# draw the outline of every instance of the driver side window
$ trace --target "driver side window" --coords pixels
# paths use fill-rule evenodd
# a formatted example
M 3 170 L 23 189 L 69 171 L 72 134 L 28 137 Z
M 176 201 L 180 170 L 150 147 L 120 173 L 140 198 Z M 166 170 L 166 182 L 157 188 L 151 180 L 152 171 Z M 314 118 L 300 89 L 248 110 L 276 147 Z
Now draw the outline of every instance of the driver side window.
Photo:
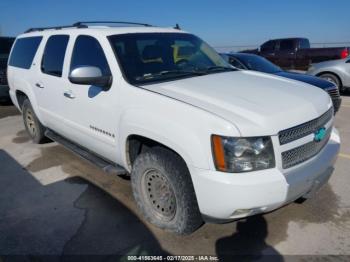
M 93 37 L 85 35 L 81 35 L 77 37 L 74 47 L 72 56 L 71 63 L 70 71 L 77 67 L 82 66 L 92 66 L 100 68 L 103 75 L 111 75 L 111 73 L 106 57 L 100 44 L 97 39 Z

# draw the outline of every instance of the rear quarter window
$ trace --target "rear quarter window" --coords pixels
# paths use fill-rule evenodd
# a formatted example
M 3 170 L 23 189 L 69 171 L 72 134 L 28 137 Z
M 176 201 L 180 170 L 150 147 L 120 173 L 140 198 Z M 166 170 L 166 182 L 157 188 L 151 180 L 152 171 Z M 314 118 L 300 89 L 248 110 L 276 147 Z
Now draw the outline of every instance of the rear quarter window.
M 30 68 L 33 61 L 35 55 L 42 39 L 42 37 L 28 37 L 26 38 L 21 38 L 17 39 L 14 46 L 10 57 L 9 64 L 11 66 L 17 67 L 19 68 L 28 69 Z

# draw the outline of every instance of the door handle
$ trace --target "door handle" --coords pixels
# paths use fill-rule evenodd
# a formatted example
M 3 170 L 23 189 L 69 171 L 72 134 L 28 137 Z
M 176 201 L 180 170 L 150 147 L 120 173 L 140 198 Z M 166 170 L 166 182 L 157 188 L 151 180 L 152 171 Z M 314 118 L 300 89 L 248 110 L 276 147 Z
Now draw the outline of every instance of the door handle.
M 42 84 L 38 83 L 36 83 L 35 86 L 39 88 L 44 88 L 44 86 Z
M 65 93 L 64 91 L 64 96 L 70 99 L 74 99 L 75 98 L 74 94 L 70 91 L 66 91 Z

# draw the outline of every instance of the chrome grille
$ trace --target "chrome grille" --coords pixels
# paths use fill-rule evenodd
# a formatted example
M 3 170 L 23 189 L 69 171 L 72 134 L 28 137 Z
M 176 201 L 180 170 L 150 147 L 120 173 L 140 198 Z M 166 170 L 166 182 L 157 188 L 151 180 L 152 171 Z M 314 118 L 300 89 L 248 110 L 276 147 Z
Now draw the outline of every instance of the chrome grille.
M 325 113 L 318 118 L 315 119 L 297 126 L 284 130 L 279 132 L 279 140 L 281 145 L 288 143 L 306 136 L 314 132 L 318 129 L 322 127 L 324 127 L 325 124 L 329 122 L 333 115 L 334 114 L 333 107 L 332 107 Z
M 325 138 L 320 142 L 312 141 L 310 142 L 282 153 L 282 165 L 283 169 L 286 169 L 301 163 L 311 158 L 316 155 L 322 150 L 329 140 L 332 128 L 331 127 L 327 130 L 327 134 Z

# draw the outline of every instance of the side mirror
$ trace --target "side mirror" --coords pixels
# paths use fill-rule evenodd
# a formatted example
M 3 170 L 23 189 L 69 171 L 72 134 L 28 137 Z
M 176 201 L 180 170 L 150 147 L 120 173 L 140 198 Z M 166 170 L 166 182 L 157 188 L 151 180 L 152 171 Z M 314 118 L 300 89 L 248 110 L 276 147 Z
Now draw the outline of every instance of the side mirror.
M 112 80 L 112 76 L 108 75 L 109 76 L 104 76 L 101 71 L 98 67 L 90 66 L 79 66 L 72 70 L 68 78 L 69 78 L 70 82 L 75 83 L 73 84 L 89 85 L 93 85 L 102 87 L 107 88 L 111 86 Z

